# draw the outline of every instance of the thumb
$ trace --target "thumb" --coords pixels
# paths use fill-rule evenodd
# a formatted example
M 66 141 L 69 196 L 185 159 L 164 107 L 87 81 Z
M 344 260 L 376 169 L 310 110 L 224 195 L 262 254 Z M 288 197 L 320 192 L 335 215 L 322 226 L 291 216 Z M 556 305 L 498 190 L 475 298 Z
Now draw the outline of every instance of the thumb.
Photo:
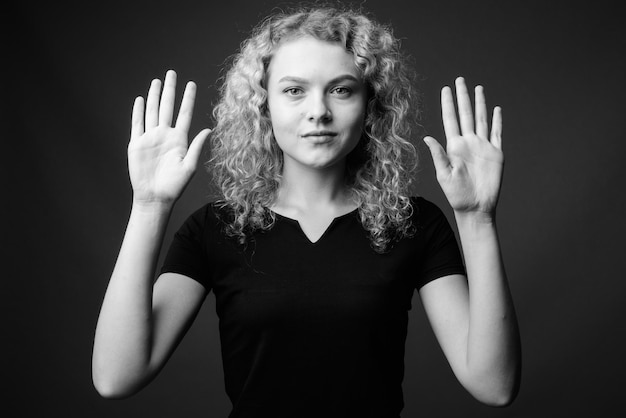
M 428 147 L 431 154 L 436 171 L 441 174 L 445 173 L 450 170 L 450 161 L 444 149 L 439 142 L 432 137 L 427 136 L 423 139 Z
M 188 150 L 183 162 L 186 165 L 194 170 L 196 169 L 200 156 L 203 146 L 208 136 L 211 132 L 211 129 L 205 129 L 198 133 L 189 145 Z

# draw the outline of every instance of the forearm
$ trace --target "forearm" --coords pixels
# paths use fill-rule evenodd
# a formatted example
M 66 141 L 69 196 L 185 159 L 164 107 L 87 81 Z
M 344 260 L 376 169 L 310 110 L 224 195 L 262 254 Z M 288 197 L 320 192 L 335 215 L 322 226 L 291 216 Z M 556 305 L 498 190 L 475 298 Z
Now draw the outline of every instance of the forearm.
M 508 284 L 500 250 L 495 220 L 492 216 L 456 213 L 456 218 L 467 269 L 469 290 L 469 316 L 467 340 L 467 354 L 466 358 L 467 376 L 471 381 L 476 397 L 486 399 L 487 403 L 505 404 L 512 400 L 519 382 L 520 359 L 520 341 L 517 321 L 514 307 Z
M 112 396 L 119 388 L 132 387 L 140 384 L 147 379 L 150 367 L 152 331 L 152 292 L 154 275 L 159 253 L 171 210 L 171 205 L 149 205 L 133 204 L 128 224 L 118 257 L 103 302 L 96 330 L 93 354 L 93 371 L 94 384 L 103 395 Z

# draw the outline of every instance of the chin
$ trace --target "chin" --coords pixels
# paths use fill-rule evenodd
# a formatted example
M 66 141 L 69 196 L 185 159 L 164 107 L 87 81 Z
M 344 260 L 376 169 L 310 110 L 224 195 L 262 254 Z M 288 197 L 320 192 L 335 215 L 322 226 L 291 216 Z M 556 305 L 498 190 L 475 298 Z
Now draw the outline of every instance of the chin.
M 309 163 L 304 163 L 303 165 L 309 168 L 318 170 L 322 170 L 330 168 L 334 166 L 336 164 L 333 162 L 313 162 Z
M 303 161 L 302 164 L 308 167 L 316 169 L 327 169 L 341 164 L 345 162 L 345 158 L 321 158 L 307 161 Z

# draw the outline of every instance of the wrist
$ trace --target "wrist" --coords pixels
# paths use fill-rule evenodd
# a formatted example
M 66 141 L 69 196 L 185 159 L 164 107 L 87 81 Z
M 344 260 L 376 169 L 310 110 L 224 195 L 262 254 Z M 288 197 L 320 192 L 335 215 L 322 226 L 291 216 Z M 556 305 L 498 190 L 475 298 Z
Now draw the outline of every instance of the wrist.
M 477 227 L 484 226 L 495 226 L 496 222 L 496 215 L 495 210 L 490 212 L 478 211 L 454 211 L 454 215 L 458 225 L 477 226 Z
M 132 205 L 132 211 L 137 212 L 143 214 L 158 215 L 163 214 L 169 215 L 173 208 L 175 201 L 146 200 L 137 199 L 133 198 Z
M 490 242 L 497 242 L 497 229 L 495 217 L 495 213 L 485 212 L 455 212 L 455 218 L 457 225 L 460 239 L 464 248 L 477 248 Z

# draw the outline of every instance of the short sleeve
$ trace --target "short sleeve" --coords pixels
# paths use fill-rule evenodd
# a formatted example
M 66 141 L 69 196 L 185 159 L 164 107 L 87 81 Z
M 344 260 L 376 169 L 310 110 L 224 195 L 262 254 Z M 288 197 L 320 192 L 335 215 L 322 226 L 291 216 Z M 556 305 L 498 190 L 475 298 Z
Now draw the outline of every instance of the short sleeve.
M 197 281 L 204 286 L 208 292 L 211 288 L 209 266 L 207 253 L 206 228 L 207 216 L 209 216 L 209 206 L 207 205 L 189 216 L 176 233 L 169 248 L 160 271 L 161 274 L 170 272 L 177 273 L 187 276 Z
M 462 255 L 455 235 L 444 213 L 434 204 L 422 198 L 418 198 L 413 202 L 417 211 L 417 224 L 418 234 L 423 234 L 422 238 L 425 242 L 424 257 L 421 268 L 420 280 L 418 288 L 435 279 L 453 274 L 467 274 L 463 261 Z

